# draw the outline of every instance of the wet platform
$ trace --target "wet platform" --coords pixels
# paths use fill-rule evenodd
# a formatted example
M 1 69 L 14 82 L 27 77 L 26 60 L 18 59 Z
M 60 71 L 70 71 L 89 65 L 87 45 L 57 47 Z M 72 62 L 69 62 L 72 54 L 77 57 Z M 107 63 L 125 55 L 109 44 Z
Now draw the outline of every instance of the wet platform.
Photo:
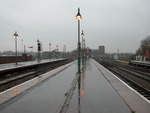
M 82 72 L 79 79 L 69 104 L 66 113 L 122 113 L 149 113 L 150 109 L 150 102 L 143 97 L 115 76 L 102 66 L 93 60 L 91 59 L 86 62 L 86 65 L 82 67 Z M 76 76 L 77 68 L 77 62 L 73 62 L 66 65 L 60 67 L 22 84 L 8 90 L 4 92 L 0 93 L 0 113 L 59 113 L 59 110 L 63 103 L 68 91 L 72 86 L 72 82 Z
M 150 67 L 150 61 L 139 61 L 131 60 L 130 62 L 129 60 L 129 64 L 137 66 Z
M 50 62 L 54 62 L 60 60 L 64 60 L 62 59 L 50 59 L 52 60 L 48 59 L 50 60 L 46 60 L 34 61 L 22 62 L 18 62 L 17 66 L 15 63 L 12 63 L 0 64 L 0 71 L 11 69 L 22 67 L 27 66 L 41 64 Z

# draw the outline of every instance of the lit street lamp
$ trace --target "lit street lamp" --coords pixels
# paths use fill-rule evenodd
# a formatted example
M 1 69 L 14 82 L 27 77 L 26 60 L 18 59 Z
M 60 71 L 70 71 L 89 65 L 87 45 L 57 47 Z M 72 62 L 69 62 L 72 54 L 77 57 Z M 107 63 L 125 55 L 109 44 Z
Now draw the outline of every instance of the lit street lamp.
M 82 35 L 82 65 L 84 65 L 84 47 L 83 43 L 84 39 L 84 34 L 82 29 L 81 37 Z
M 17 64 L 17 59 L 18 61 L 17 56 L 17 38 L 19 38 L 19 36 L 16 31 L 13 36 L 14 36 L 15 40 L 15 49 L 16 53 L 15 56 L 16 66 Z
M 78 12 L 76 16 L 76 18 L 78 21 L 78 73 L 81 73 L 80 64 L 80 53 L 81 49 L 80 38 L 80 21 L 82 18 L 81 14 L 80 13 L 80 9 L 78 7 Z

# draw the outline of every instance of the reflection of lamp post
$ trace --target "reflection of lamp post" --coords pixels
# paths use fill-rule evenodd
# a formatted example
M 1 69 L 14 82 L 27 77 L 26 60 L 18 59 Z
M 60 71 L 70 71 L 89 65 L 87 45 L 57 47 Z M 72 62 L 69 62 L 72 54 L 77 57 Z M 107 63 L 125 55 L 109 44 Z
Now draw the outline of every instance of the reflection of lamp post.
M 85 94 L 85 88 L 86 76 L 86 64 L 83 68 L 82 80 L 81 84 L 82 82 L 82 86 L 81 95 L 84 96 Z
M 79 73 L 78 84 L 78 113 L 80 113 L 80 103 L 81 91 L 81 73 Z
M 38 61 L 40 61 L 40 54 L 41 48 L 41 44 L 38 38 L 37 42 L 38 48 Z
M 81 49 L 80 38 L 80 21 L 82 18 L 82 17 L 80 13 L 80 9 L 78 7 L 78 12 L 76 16 L 76 18 L 78 21 L 78 73 L 82 72 L 80 70 L 80 53 Z
M 15 47 L 16 53 L 15 58 L 16 64 L 17 66 L 17 38 L 19 38 L 19 36 L 16 31 L 13 36 L 14 36 L 15 40 Z
M 49 57 L 51 61 L 51 43 L 49 43 Z
M 84 47 L 83 43 L 84 39 L 84 34 L 82 29 L 82 35 L 81 33 L 82 39 L 82 65 L 84 65 Z

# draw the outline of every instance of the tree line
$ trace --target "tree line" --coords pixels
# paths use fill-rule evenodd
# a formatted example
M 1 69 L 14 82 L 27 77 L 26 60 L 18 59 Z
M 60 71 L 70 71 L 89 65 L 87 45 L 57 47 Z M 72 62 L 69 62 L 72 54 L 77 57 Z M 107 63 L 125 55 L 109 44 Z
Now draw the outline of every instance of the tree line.
M 150 47 L 150 36 L 148 36 L 140 42 L 140 46 L 136 51 L 136 55 L 145 55 L 147 49 L 145 49 L 149 47 L 148 46 Z M 149 52 L 150 52 L 150 51 L 149 50 Z

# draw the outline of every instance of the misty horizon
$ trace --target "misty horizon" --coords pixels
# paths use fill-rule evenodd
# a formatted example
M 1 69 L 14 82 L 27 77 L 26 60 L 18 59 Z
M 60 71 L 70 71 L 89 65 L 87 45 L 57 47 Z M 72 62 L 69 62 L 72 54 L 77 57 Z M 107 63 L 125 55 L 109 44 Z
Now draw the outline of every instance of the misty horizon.
M 22 45 L 25 45 L 27 51 L 30 51 L 29 46 L 33 46 L 33 51 L 36 52 L 37 50 L 37 42 L 38 38 L 43 44 L 43 50 L 48 52 L 49 48 L 49 43 L 53 44 L 52 45 L 52 50 L 54 50 L 58 44 L 60 52 L 64 50 L 63 49 L 64 45 L 66 45 L 66 51 L 71 51 L 77 49 L 77 21 L 75 17 L 77 13 L 79 6 L 80 8 L 80 12 L 82 16 L 80 32 L 83 30 L 85 35 L 86 45 L 92 49 L 98 49 L 99 45 L 104 45 L 106 53 L 115 53 L 119 49 L 119 53 L 135 53 L 138 48 L 139 48 L 141 40 L 145 38 L 150 35 L 149 31 L 150 27 L 150 16 L 149 12 L 150 8 L 150 1 L 146 0 L 119 0 L 121 1 L 115 0 L 100 1 L 92 0 L 88 1 L 84 0 L 54 0 L 56 1 L 48 0 L 38 0 L 40 1 L 30 0 L 23 1 L 17 0 L 0 0 L 0 27 L 1 31 L 0 36 L 0 50 L 1 52 L 10 50 L 15 52 L 15 40 L 13 34 L 17 31 L 19 38 L 17 39 L 18 43 L 18 50 L 22 52 Z

